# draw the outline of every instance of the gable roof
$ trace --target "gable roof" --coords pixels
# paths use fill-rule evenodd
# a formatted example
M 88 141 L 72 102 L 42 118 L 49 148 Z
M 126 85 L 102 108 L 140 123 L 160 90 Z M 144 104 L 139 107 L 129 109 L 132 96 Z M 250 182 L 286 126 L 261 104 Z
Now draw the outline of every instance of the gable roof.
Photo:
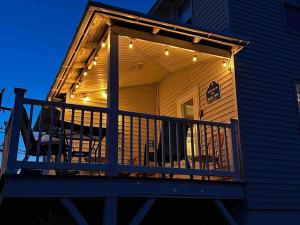
M 74 67 L 74 60 L 77 56 L 79 51 L 87 51 L 86 55 L 92 56 L 93 50 L 82 49 L 83 44 L 88 44 L 85 42 L 99 42 L 101 38 L 105 35 L 107 29 L 112 23 L 122 27 L 129 27 L 133 29 L 147 31 L 151 32 L 153 28 L 158 28 L 163 35 L 179 39 L 190 40 L 192 44 L 194 38 L 198 37 L 209 45 L 215 45 L 221 48 L 234 49 L 238 51 L 245 46 L 248 42 L 227 35 L 214 33 L 206 30 L 199 29 L 189 25 L 172 22 L 149 15 L 97 2 L 90 1 L 87 5 L 81 21 L 66 55 L 47 96 L 48 100 L 52 100 L 60 91 L 60 89 L 66 80 L 69 72 L 72 67 Z M 88 63 L 88 58 L 86 58 L 86 63 Z

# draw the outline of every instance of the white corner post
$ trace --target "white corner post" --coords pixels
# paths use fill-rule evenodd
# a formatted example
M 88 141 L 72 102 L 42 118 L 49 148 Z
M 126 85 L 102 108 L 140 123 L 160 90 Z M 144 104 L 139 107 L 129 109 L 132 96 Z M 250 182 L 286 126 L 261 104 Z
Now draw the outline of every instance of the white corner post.
M 11 130 L 10 134 L 8 151 L 7 168 L 7 173 L 16 173 L 16 166 L 18 151 L 19 141 L 20 131 L 22 119 L 22 113 L 24 97 L 26 90 L 24 89 L 19 88 L 15 88 L 14 90 L 15 96 L 14 105 L 11 117 L 9 121 L 10 124 L 6 125 L 11 127 L 10 128 Z
M 119 41 L 118 34 L 114 33 L 115 32 L 110 31 L 108 35 L 108 65 L 107 88 L 107 100 L 109 111 L 107 117 L 107 135 L 106 139 L 107 143 L 106 152 L 106 157 L 108 165 L 108 169 L 107 174 L 109 176 L 113 176 L 117 174 L 118 156 L 118 121 L 119 99 Z

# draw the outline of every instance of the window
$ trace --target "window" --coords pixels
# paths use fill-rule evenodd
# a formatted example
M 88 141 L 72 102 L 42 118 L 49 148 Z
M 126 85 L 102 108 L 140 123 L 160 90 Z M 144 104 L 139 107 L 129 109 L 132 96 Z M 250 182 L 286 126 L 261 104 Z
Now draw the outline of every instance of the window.
M 177 19 L 178 21 L 183 23 L 192 24 L 192 7 L 191 0 L 184 0 L 179 6 L 177 9 Z
M 300 33 L 300 6 L 297 6 L 287 3 L 285 5 L 284 3 L 285 17 L 285 24 L 288 30 L 295 31 Z

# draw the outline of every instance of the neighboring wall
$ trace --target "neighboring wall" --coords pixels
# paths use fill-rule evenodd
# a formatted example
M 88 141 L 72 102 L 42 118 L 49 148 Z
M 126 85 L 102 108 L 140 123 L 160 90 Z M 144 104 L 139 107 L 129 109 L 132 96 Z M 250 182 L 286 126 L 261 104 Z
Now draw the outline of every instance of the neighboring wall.
M 164 80 L 160 82 L 159 87 L 160 114 L 163 115 L 175 117 L 177 116 L 177 99 L 183 96 L 191 90 L 196 88 L 199 94 L 200 100 L 200 110 L 203 110 L 203 116 L 201 119 L 210 121 L 229 122 L 230 118 L 236 118 L 236 107 L 235 94 L 233 82 L 233 73 L 230 72 L 222 66 L 223 60 L 221 59 L 217 59 L 215 60 L 201 63 L 191 68 L 187 68 L 177 72 L 168 75 Z M 209 84 L 213 80 L 220 84 L 221 92 L 221 99 L 216 102 L 209 105 L 206 104 L 206 99 L 205 94 Z
M 229 18 L 227 4 L 227 0 L 193 0 L 193 25 L 201 28 L 208 29 L 218 32 L 227 32 L 229 28 Z
M 282 0 L 230 0 L 231 23 L 232 31 L 237 34 L 242 35 L 250 41 L 250 45 L 241 51 L 236 57 L 236 72 L 238 89 L 239 121 L 241 130 L 242 148 L 245 158 L 248 206 L 252 209 L 300 209 L 300 127 L 297 101 L 295 90 L 295 82 L 300 80 L 300 35 L 285 30 Z M 299 224 L 300 214 L 298 210 L 298 220 L 291 220 L 288 214 L 283 223 L 273 221 L 259 224 Z M 287 2 L 296 2 L 296 0 L 291 0 Z M 269 218 L 265 214 L 265 219 Z

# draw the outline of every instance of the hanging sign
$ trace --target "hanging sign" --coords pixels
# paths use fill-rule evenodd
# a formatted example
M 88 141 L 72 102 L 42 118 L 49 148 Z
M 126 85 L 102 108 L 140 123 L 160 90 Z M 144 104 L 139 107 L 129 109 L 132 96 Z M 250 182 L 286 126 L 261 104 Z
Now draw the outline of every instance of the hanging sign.
M 211 104 L 220 99 L 221 97 L 220 91 L 220 87 L 219 83 L 215 82 L 217 81 L 212 81 L 209 85 L 206 91 L 206 99 L 207 105 Z

